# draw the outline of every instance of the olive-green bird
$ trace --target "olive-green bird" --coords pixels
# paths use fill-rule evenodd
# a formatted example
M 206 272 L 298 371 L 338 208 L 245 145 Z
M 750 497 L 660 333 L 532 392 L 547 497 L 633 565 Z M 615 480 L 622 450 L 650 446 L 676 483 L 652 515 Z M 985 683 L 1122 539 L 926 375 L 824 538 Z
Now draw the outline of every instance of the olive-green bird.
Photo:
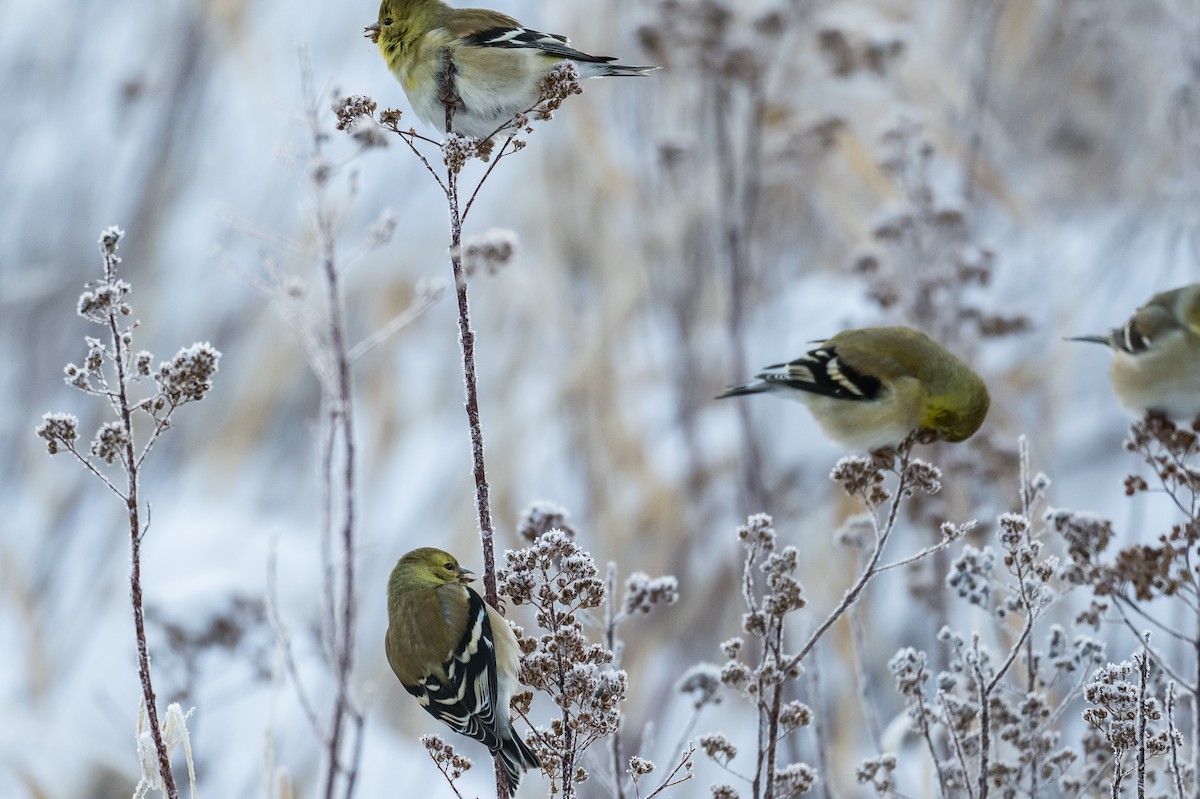
M 400 82 L 417 116 L 441 131 L 445 126 L 444 86 L 451 88 L 455 102 L 452 123 L 453 131 L 478 139 L 489 138 L 499 127 L 538 103 L 540 82 L 559 62 L 574 62 L 580 77 L 637 76 L 656 68 L 614 64 L 615 57 L 591 55 L 571 47 L 567 37 L 530 30 L 510 16 L 487 9 L 456 9 L 439 0 L 382 0 L 377 21 L 364 29 L 368 37 L 377 44 L 388 66 Z
M 770 392 L 805 403 L 824 432 L 836 442 L 853 450 L 873 450 L 898 444 L 912 432 L 923 429 L 934 431 L 940 440 L 957 443 L 971 437 L 983 423 L 991 401 L 984 381 L 965 363 L 924 333 L 908 327 L 896 326 L 847 330 L 819 343 L 818 347 L 793 361 L 770 366 L 751 383 L 731 387 L 717 398 Z
M 390 665 L 406 690 L 415 697 L 425 710 L 457 732 L 477 740 L 503 759 L 511 793 L 515 793 L 525 770 L 540 767 L 540 761 L 512 727 L 509 702 L 518 685 L 519 648 L 508 622 L 467 585 L 475 576 L 453 556 L 436 548 L 424 547 L 405 554 L 394 567 L 388 582 L 388 627 L 384 646 Z
M 1088 341 L 1103 344 L 1111 349 L 1113 356 L 1110 371 L 1110 381 L 1120 404 L 1128 410 L 1139 415 L 1151 411 L 1160 412 L 1176 420 L 1190 421 L 1200 416 L 1200 284 L 1192 284 L 1152 296 L 1122 325 L 1106 334 L 1076 337 L 1069 340 Z

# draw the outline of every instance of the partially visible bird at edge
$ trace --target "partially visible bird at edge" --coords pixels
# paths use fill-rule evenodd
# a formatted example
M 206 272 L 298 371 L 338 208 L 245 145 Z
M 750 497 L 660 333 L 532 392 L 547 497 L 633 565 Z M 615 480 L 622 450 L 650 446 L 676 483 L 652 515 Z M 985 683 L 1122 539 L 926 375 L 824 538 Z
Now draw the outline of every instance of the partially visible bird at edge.
M 1104 344 L 1113 353 L 1109 374 L 1111 384 L 1119 403 L 1130 412 L 1140 415 L 1155 411 L 1177 421 L 1191 421 L 1200 417 L 1200 282 L 1153 295 L 1120 326 L 1105 334 L 1074 337 L 1070 340 Z

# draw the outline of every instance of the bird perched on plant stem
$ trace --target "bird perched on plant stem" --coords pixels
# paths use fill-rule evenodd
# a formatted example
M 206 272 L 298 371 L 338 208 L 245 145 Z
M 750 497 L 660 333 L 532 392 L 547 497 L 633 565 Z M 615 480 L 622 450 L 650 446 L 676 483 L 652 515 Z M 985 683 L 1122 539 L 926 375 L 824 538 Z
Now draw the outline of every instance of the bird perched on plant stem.
M 1070 339 L 1104 344 L 1114 352 L 1109 376 L 1120 405 L 1139 415 L 1154 410 L 1177 420 L 1192 420 L 1200 416 L 1200 284 L 1191 284 L 1152 296 L 1121 326 L 1104 335 L 1081 336 Z
M 958 442 L 973 436 L 985 419 L 991 400 L 984 382 L 971 368 L 923 332 L 898 326 L 850 330 L 839 333 L 796 360 L 767 367 L 752 383 L 731 387 L 717 398 L 769 392 L 804 402 L 827 435 L 847 448 L 872 450 L 895 445 L 916 430 L 929 429 L 943 441 Z
M 386 62 L 403 87 L 416 115 L 443 131 L 446 119 L 445 100 L 453 103 L 453 131 L 475 138 L 488 138 L 518 113 L 526 111 L 538 102 L 540 81 L 559 63 L 566 60 L 575 64 L 581 78 L 641 75 L 654 68 L 614 64 L 615 57 L 594 56 L 572 48 L 567 37 L 526 29 L 516 19 L 488 9 L 455 9 L 440 0 L 382 0 L 377 22 L 365 28 L 366 35 L 377 44 Z
M 467 585 L 475 577 L 451 555 L 438 549 L 426 547 L 407 552 L 395 566 L 388 580 L 388 629 L 384 640 L 388 662 L 404 687 L 429 713 L 455 730 L 478 741 L 503 758 L 510 791 L 515 793 L 524 770 L 541 766 L 539 760 L 512 728 L 509 701 L 518 683 L 519 650 L 516 638 L 506 621 Z

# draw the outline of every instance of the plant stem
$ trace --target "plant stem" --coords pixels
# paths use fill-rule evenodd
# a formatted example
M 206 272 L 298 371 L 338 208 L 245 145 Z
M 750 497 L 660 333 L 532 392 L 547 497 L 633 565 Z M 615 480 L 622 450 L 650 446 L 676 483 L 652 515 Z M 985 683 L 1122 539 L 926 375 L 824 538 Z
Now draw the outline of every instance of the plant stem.
M 342 555 L 341 637 L 334 644 L 337 684 L 329 743 L 331 761 L 325 788 L 326 799 L 332 799 L 338 773 L 343 770 L 340 754 L 343 727 L 347 715 L 352 713 L 349 696 L 349 683 L 352 670 L 355 621 L 354 549 L 353 536 L 356 519 L 356 505 L 354 497 L 355 473 L 355 455 L 350 364 L 346 342 L 340 285 L 334 250 L 332 230 L 327 230 L 322 218 L 324 249 L 322 261 L 329 309 L 329 334 L 335 362 L 336 392 L 330 412 L 331 440 L 335 431 L 340 432 L 343 447 L 342 484 L 344 511 L 340 532 Z M 353 785 L 356 767 L 346 769 L 349 781 L 346 796 Z
M 764 799 L 774 799 L 774 776 L 777 750 L 779 717 L 781 709 L 784 683 L 782 679 L 772 687 L 773 694 L 767 720 L 766 740 L 767 748 L 765 768 L 765 784 Z M 783 621 L 781 616 L 777 622 L 777 627 L 775 631 L 776 649 L 775 657 L 777 661 L 781 654 L 782 630 Z
M 614 655 L 614 665 L 619 665 L 618 644 L 615 633 L 620 618 L 614 609 L 616 601 L 616 581 L 617 567 L 615 562 L 608 562 L 606 578 L 605 628 L 605 642 L 607 649 Z M 610 745 L 610 754 L 613 773 L 614 799 L 625 799 L 623 773 L 621 767 L 621 734 L 620 719 L 618 717 L 618 725 L 611 736 Z
M 1192 685 L 1192 711 L 1191 715 L 1192 729 L 1192 739 L 1193 764 L 1200 763 L 1200 615 L 1197 619 L 1198 628 L 1196 638 L 1191 641 L 1193 660 L 1195 671 L 1195 679 Z
M 475 358 L 475 334 L 471 327 L 467 280 L 462 260 L 462 218 L 459 205 L 458 174 L 453 166 L 447 169 L 446 193 L 450 223 L 450 260 L 455 284 L 458 309 L 459 335 L 465 387 L 465 406 L 471 438 L 476 505 L 483 556 L 483 579 L 486 603 L 499 608 L 494 555 L 494 533 L 490 509 L 489 487 L 486 478 L 483 439 L 478 400 Z M 452 136 L 454 108 L 461 103 L 454 90 L 455 67 L 448 47 L 442 51 L 443 68 L 439 96 L 445 110 L 445 133 Z M 493 758 L 498 799 L 507 799 L 510 794 L 502 759 L 497 753 Z
M 322 355 L 313 359 L 321 389 L 322 411 L 327 427 L 323 432 L 321 460 L 322 491 L 322 555 L 327 606 L 328 654 L 336 682 L 328 737 L 321 730 L 330 757 L 323 795 L 327 799 L 335 799 L 339 778 L 345 776 L 340 796 L 349 799 L 353 795 L 361 755 L 362 714 L 355 706 L 350 693 L 356 625 L 355 528 L 357 522 L 355 448 L 353 407 L 352 360 L 347 339 L 341 272 L 337 258 L 337 221 L 326 200 L 325 177 L 313 177 L 316 200 L 315 217 L 327 308 L 327 340 Z M 311 164 L 323 164 L 322 147 L 324 140 L 309 71 L 302 64 L 302 79 L 308 104 L 307 117 L 312 135 Z M 335 592 L 333 555 L 334 455 L 339 439 L 341 472 L 338 490 L 343 511 L 336 535 L 341 546 L 341 594 Z M 347 762 L 343 762 L 342 750 L 345 737 L 354 736 Z
M 494 531 L 490 508 L 489 487 L 486 476 L 483 439 L 479 406 L 475 357 L 475 334 L 471 326 L 468 287 L 461 256 L 461 222 L 458 209 L 457 176 L 450 172 L 448 194 L 451 230 L 450 259 L 455 282 L 458 310 L 459 333 L 465 388 L 465 408 L 468 420 L 472 450 L 476 506 L 483 553 L 483 579 L 486 599 L 489 604 L 498 606 L 493 537 Z
M 987 799 L 990 784 L 988 778 L 990 739 L 990 715 L 989 706 L 991 685 L 986 684 L 983 675 L 979 649 L 979 635 L 974 636 L 973 651 L 974 656 L 973 667 L 974 675 L 978 687 L 980 723 L 979 766 L 978 782 L 979 792 L 979 799 Z
M 460 211 L 457 173 L 452 166 L 448 171 L 446 186 L 450 224 L 450 260 L 455 283 L 458 308 L 459 334 L 465 386 L 465 405 L 471 437 L 477 513 L 484 559 L 483 576 L 486 602 L 494 606 L 499 606 L 496 582 L 493 537 L 489 492 L 484 461 L 484 449 L 477 390 L 477 376 L 475 362 L 475 334 L 471 327 L 467 280 L 462 260 L 462 218 Z M 454 66 L 449 49 L 444 49 L 442 55 L 443 63 L 442 84 L 439 95 L 445 109 L 445 129 L 447 136 L 452 135 L 452 123 L 455 106 L 461 103 L 453 89 Z
M 1137 780 L 1136 790 L 1138 799 L 1145 799 L 1146 767 L 1146 749 L 1147 719 L 1145 711 L 1147 683 L 1149 667 L 1148 655 L 1143 651 L 1139 660 L 1139 688 L 1137 696 L 1138 705 L 1136 715 L 1136 721 L 1138 729 L 1136 758 Z
M 826 618 L 810 636 L 806 644 L 782 667 L 786 672 L 796 667 L 812 649 L 825 633 L 853 604 L 867 584 L 877 573 L 880 559 L 896 523 L 899 507 L 904 497 L 908 482 L 909 450 L 901 451 L 898 473 L 899 479 L 886 521 L 882 530 L 877 533 L 875 546 L 857 580 L 844 595 L 842 601 Z
M 139 513 L 138 462 L 135 457 L 132 418 L 127 392 L 126 354 L 120 329 L 114 312 L 109 314 L 109 325 L 114 345 L 114 357 L 118 375 L 118 402 L 125 435 L 125 455 L 128 486 L 125 498 L 130 528 L 130 545 L 131 560 L 130 585 L 138 653 L 139 675 L 152 739 L 158 756 L 160 774 L 167 799 L 178 799 L 178 791 L 172 774 L 169 754 L 162 737 L 151 678 L 148 645 L 145 632 L 143 598 L 140 577 L 140 546 L 142 532 Z

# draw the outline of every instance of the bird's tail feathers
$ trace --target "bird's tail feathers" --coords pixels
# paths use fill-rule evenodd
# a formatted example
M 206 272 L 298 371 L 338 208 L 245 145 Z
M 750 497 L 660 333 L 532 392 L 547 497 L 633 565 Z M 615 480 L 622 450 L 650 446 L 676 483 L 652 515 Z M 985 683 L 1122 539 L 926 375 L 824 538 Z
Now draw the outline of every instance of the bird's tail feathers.
M 503 760 L 509 785 L 510 794 L 514 796 L 525 771 L 534 768 L 540 768 L 541 764 L 539 758 L 519 736 L 515 731 L 504 741 L 498 753 L 500 754 Z
M 606 64 L 602 76 L 643 76 L 654 70 L 661 69 L 657 66 L 638 66 L 615 64 Z
M 1112 346 L 1112 337 L 1101 335 L 1085 335 L 1081 336 L 1065 337 L 1064 340 L 1071 341 L 1078 341 L 1096 343 L 1108 346 Z
M 763 393 L 770 391 L 771 387 L 767 382 L 759 380 L 755 382 L 741 385 L 731 386 L 724 392 L 714 397 L 717 399 Z
M 573 59 L 580 74 L 580 78 L 619 76 L 643 76 L 650 72 L 661 68 L 656 66 L 636 66 L 608 63 L 606 56 L 604 60 L 589 60 Z

